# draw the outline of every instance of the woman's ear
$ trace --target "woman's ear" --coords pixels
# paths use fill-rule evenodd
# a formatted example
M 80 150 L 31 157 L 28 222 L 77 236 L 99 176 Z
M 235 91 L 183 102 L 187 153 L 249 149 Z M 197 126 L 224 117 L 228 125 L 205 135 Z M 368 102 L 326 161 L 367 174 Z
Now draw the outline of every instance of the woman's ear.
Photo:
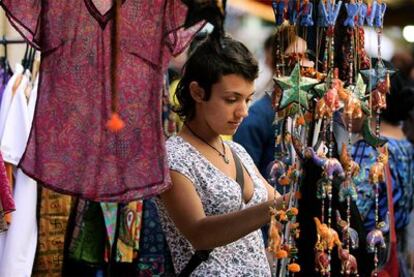
M 194 81 L 192 81 L 189 86 L 190 93 L 192 97 L 196 103 L 200 103 L 200 102 L 204 101 L 205 93 L 204 89 L 200 86 L 199 86 L 198 82 Z

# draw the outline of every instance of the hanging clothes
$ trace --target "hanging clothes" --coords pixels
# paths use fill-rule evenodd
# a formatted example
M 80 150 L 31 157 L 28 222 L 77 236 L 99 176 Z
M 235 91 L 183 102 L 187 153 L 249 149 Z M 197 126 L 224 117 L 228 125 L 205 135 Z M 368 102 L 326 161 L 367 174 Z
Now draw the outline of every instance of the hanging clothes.
M 104 257 L 104 253 L 106 245 L 106 231 L 101 208 L 99 203 L 80 199 L 78 199 L 75 210 L 75 216 L 73 224 L 73 230 L 70 235 L 70 239 L 68 251 L 69 259 L 78 262 L 84 263 L 90 266 L 97 268 L 103 267 L 105 263 Z
M 116 134 L 110 132 L 104 127 L 111 113 L 111 71 L 111 28 L 113 23 L 114 9 L 110 1 L 96 0 L 70 0 L 66 1 L 36 0 L 2 0 L 1 4 L 10 20 L 32 45 L 42 51 L 42 66 L 40 70 L 38 101 L 33 125 L 27 148 L 20 165 L 25 172 L 54 190 L 101 202 L 126 202 L 158 194 L 170 186 L 161 121 L 161 90 L 163 74 L 172 55 L 176 55 L 183 51 L 201 25 L 185 31 L 181 27 L 185 19 L 187 8 L 180 0 L 156 0 L 152 1 L 124 0 L 120 11 L 119 39 L 120 43 L 119 60 L 119 113 L 127 126 Z
M 15 72 L 7 84 L 3 93 L 2 101 L 0 107 L 0 140 L 3 136 L 6 121 L 9 111 L 13 97 L 13 87 L 15 84 L 17 79 L 20 79 L 23 73 L 24 69 L 22 65 L 18 64 L 16 64 L 15 68 Z
M 110 256 L 115 254 L 115 262 L 120 263 L 132 263 L 138 253 L 139 249 L 143 202 L 142 201 L 134 201 L 125 205 L 121 205 L 118 220 L 120 221 L 118 233 L 118 236 L 115 238 L 118 211 L 118 204 L 104 202 L 100 203 L 104 219 L 108 241 L 109 241 L 105 256 L 106 262 L 110 262 Z M 115 239 L 117 240 L 117 245 L 116 253 L 111 253 L 113 245 Z
M 137 266 L 138 276 L 142 277 L 159 276 L 176 276 L 174 272 L 173 263 L 164 232 L 163 232 L 158 212 L 154 198 L 144 200 L 143 205 L 143 214 L 141 235 L 139 256 Z
M 15 205 L 10 186 L 9 181 L 6 175 L 6 171 L 1 153 L 0 154 L 0 202 L 1 206 L 0 211 L 0 220 L 3 219 L 4 215 L 11 212 L 15 210 Z M 1 231 L 6 229 L 4 229 L 0 227 L 0 233 Z
M 29 177 L 20 169 L 14 168 L 14 175 L 15 181 L 13 195 L 16 207 L 16 211 L 12 213 L 12 219 L 9 229 L 5 235 L 0 237 L 0 277 L 7 276 L 31 276 L 37 243 L 37 223 L 36 218 L 37 184 L 34 180 Z M 31 121 L 29 117 L 28 108 L 28 104 L 25 92 L 28 86 L 30 78 L 30 73 L 27 69 L 26 72 L 15 80 L 11 87 L 17 87 L 12 94 L 12 98 L 8 113 L 5 120 L 3 133 L 0 148 L 5 161 L 15 166 L 19 163 L 20 158 L 23 153 L 29 134 Z
M 1 103 L 4 91 L 5 91 L 5 88 L 8 82 L 11 77 L 9 70 L 8 70 L 4 68 L 0 68 L 0 103 Z M 8 63 L 6 60 L 5 63 Z
M 61 276 L 63 263 L 64 251 L 64 243 L 65 235 L 70 213 L 71 203 L 71 196 L 63 195 L 55 192 L 46 188 L 41 187 L 39 190 L 39 231 L 38 229 L 39 238 L 35 262 L 33 269 L 32 276 L 41 276 L 56 277 Z
M 11 185 L 7 177 L 3 158 L 0 151 L 0 206 L 1 204 L 0 213 L 0 232 L 7 230 L 7 226 L 6 221 L 4 218 L 5 215 L 15 210 L 15 204 L 12 195 Z M 9 72 L 2 67 L 0 70 L 0 103 L 2 103 L 3 95 L 6 90 L 7 85 L 10 78 Z M 8 112 L 11 102 L 11 98 L 5 100 L 5 103 L 0 105 L 2 107 Z M 21 67 L 16 69 L 16 73 L 20 75 L 23 71 L 23 68 Z M 0 129 L 3 130 L 5 121 L 0 119 L 0 122 L 3 122 L 3 125 L 0 124 Z M 5 119 L 6 115 L 6 112 L 1 116 Z M 8 95 L 11 91 L 10 86 L 9 88 Z

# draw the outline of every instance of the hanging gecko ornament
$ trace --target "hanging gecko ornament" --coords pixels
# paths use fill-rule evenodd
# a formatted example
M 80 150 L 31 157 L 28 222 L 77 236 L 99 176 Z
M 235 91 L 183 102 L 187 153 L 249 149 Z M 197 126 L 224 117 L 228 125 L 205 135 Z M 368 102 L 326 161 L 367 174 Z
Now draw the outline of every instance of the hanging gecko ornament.
M 273 0 L 272 3 L 272 7 L 274 12 L 275 18 L 275 22 L 276 26 L 278 26 L 282 25 L 285 19 L 287 11 L 288 5 L 288 4 L 287 0 Z
M 314 24 L 312 16 L 313 10 L 313 4 L 308 0 L 303 0 L 303 1 L 300 8 L 299 15 L 300 21 L 300 25 L 304 27 L 310 27 L 314 25 Z
M 345 3 L 346 13 L 347 11 L 347 17 L 344 22 L 343 25 L 346 27 L 353 28 L 355 27 L 356 19 L 357 16 L 359 11 L 359 6 L 356 2 L 355 0 L 351 0 L 349 3 Z
M 372 27 L 374 22 L 374 18 L 376 14 L 377 6 L 377 2 L 374 0 L 368 0 L 366 7 L 367 5 L 366 17 L 365 17 L 367 25 L 370 27 Z
M 374 17 L 373 15 L 374 20 L 373 21 L 373 25 L 374 27 L 382 29 L 383 27 L 383 23 L 384 17 L 386 10 L 387 6 L 386 3 L 383 3 L 383 0 L 377 0 L 377 1 L 373 3 L 376 3 L 376 7 Z

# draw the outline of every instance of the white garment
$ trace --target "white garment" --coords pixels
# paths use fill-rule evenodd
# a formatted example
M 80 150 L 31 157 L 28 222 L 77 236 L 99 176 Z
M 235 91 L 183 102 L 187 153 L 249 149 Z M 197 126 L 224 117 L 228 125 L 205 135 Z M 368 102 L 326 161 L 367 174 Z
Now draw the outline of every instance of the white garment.
M 3 156 L 4 161 L 17 166 L 24 152 L 27 142 L 30 129 L 30 123 L 28 111 L 28 103 L 26 99 L 25 92 L 29 82 L 30 72 L 26 71 L 22 78 L 22 80 L 12 100 L 7 118 L 5 124 L 3 137 L 1 139 L 0 149 Z
M 36 213 L 37 191 L 37 183 L 25 174 L 21 169 L 17 169 L 15 180 L 14 198 L 16 207 L 16 211 L 12 213 L 12 220 L 10 225 L 8 231 L 4 233 L 3 241 L 0 240 L 0 248 L 3 248 L 3 254 L 0 258 L 0 277 L 22 277 L 31 276 L 35 255 L 37 243 L 37 228 Z
M 13 97 L 12 90 L 15 82 L 18 77 L 22 74 L 23 74 L 24 69 L 22 65 L 16 63 L 16 67 L 15 72 L 8 82 L 3 93 L 3 95 L 0 108 L 0 141 L 3 136 L 4 130 L 4 129 L 7 117 Z
M 12 214 L 12 220 L 8 231 L 0 235 L 0 277 L 22 277 L 31 276 L 37 243 L 37 228 L 36 213 L 37 191 L 37 183 L 32 179 L 23 173 L 22 169 L 16 169 L 14 173 L 15 179 L 15 184 L 13 193 L 16 209 Z M 5 160 L 13 164 L 17 165 L 25 149 L 28 138 L 30 132 L 33 112 L 29 111 L 28 101 L 26 100 L 25 91 L 30 77 L 30 73 L 26 71 L 11 103 L 4 126 L 4 131 L 0 147 Z
M 31 127 L 34 115 L 35 107 L 36 106 L 38 87 L 39 75 L 37 75 L 36 79 L 33 85 L 32 91 L 31 91 L 29 100 L 28 105 L 28 109 L 29 125 L 31 129 Z M 29 132 L 30 134 L 30 131 Z

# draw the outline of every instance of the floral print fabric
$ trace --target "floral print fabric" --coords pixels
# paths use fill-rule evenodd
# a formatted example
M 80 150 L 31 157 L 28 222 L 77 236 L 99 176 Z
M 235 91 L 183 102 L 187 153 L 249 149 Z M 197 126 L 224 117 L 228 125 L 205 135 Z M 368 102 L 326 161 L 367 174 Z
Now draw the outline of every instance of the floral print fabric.
M 266 188 L 259 176 L 257 175 L 253 161 L 242 146 L 233 142 L 226 142 L 237 154 L 253 181 L 254 187 L 254 193 L 251 200 L 247 204 L 243 202 L 240 185 L 236 181 L 229 178 L 220 171 L 197 151 L 194 147 L 179 136 L 173 136 L 166 141 L 167 153 L 170 170 L 176 171 L 187 177 L 193 184 L 200 198 L 205 212 L 206 216 L 224 214 L 240 210 L 266 201 L 268 196 Z M 210 254 L 208 260 L 200 264 L 193 272 L 191 276 L 270 276 L 270 270 L 266 255 L 261 231 L 259 229 L 242 238 L 225 246 L 215 248 Z M 190 243 L 178 230 L 170 218 L 161 201 L 157 200 L 160 218 L 171 252 L 176 273 L 181 272 L 188 262 L 195 251 Z

